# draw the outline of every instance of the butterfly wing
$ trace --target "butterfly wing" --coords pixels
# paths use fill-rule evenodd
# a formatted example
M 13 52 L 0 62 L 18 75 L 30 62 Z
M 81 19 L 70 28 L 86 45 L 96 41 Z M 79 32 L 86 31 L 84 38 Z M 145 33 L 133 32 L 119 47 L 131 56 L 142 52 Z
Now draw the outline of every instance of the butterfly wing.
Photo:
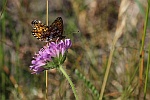
M 33 26 L 32 33 L 32 35 L 41 41 L 46 41 L 46 35 L 47 37 L 49 27 L 46 25 L 42 23 L 40 23 L 42 22 L 38 20 L 34 20 L 31 22 Z
M 63 34 L 63 21 L 61 17 L 59 17 L 49 26 L 49 30 L 50 34 L 49 32 L 50 36 L 49 34 L 49 39 L 53 39 L 54 40 L 58 38 L 61 39 L 65 37 L 66 36 L 61 35 Z

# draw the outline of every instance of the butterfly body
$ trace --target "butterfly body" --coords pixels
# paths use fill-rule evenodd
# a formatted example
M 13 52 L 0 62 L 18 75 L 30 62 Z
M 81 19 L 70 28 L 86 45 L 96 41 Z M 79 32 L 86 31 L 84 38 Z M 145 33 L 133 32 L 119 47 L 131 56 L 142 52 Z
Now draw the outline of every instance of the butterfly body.
M 42 22 L 38 20 L 34 20 L 30 23 L 33 25 L 32 34 L 32 35 L 41 41 L 48 42 L 50 42 L 58 40 L 65 38 L 66 37 L 62 35 L 63 33 L 63 21 L 61 17 L 59 17 L 49 26 L 48 26 L 42 23 Z

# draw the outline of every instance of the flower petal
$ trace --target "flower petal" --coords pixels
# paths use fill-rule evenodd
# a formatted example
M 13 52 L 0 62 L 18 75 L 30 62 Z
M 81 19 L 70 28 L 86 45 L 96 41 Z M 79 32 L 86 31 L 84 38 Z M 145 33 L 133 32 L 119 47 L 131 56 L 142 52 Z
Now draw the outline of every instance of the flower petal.
M 45 70 L 47 70 L 46 67 L 43 67 L 48 64 L 46 63 L 52 63 L 52 65 L 56 66 L 56 68 L 61 61 L 62 63 L 63 56 L 67 57 L 65 56 L 67 55 L 64 55 L 71 46 L 72 44 L 70 39 L 65 39 L 63 42 L 62 40 L 58 43 L 52 42 L 47 44 L 47 45 L 40 49 L 38 53 L 34 55 L 36 56 L 32 57 L 34 58 L 31 62 L 32 65 L 30 66 L 30 70 L 34 71 L 32 73 L 32 74 L 39 73 Z M 53 59 L 53 58 L 57 57 L 56 59 Z M 61 56 L 61 57 L 58 56 L 62 55 Z M 58 57 L 60 59 L 57 59 Z M 56 63 L 55 65 L 54 62 Z M 47 67 L 50 68 L 52 67 Z M 51 60 L 55 60 L 53 61 Z

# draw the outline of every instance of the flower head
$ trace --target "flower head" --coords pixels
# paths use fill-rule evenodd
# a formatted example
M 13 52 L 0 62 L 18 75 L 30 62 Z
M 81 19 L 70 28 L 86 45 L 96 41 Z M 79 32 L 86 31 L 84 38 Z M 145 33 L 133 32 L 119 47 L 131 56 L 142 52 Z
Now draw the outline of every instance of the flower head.
M 62 40 L 58 43 L 53 42 L 49 43 L 41 49 L 39 51 L 33 58 L 34 58 L 31 63 L 32 65 L 30 66 L 30 70 L 34 71 L 31 73 L 35 74 L 33 73 L 39 73 L 45 70 L 51 69 L 53 68 L 57 68 L 60 64 L 64 64 L 62 63 L 64 62 L 66 57 L 67 51 L 71 46 L 72 44 L 70 39 L 65 39 L 64 41 Z

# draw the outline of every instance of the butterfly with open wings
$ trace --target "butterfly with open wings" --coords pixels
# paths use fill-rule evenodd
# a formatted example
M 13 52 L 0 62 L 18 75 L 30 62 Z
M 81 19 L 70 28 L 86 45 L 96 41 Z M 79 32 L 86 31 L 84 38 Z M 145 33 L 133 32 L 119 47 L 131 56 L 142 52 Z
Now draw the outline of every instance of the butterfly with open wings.
M 46 25 L 41 22 L 42 21 L 36 20 L 34 20 L 30 23 L 33 25 L 32 34 L 32 35 L 41 41 L 48 42 L 50 42 L 60 40 L 66 37 L 64 36 L 63 35 L 63 21 L 61 17 L 57 17 L 59 18 L 55 19 L 55 21 L 49 26 Z

